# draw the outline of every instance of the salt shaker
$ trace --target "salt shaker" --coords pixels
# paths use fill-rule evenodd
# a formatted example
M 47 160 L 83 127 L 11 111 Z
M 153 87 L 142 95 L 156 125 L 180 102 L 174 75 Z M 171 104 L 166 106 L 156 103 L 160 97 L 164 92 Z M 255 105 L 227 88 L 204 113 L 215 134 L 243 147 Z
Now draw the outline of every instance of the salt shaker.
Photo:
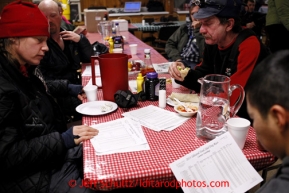
M 165 108 L 166 106 L 166 78 L 162 77 L 160 78 L 159 79 L 159 107 L 161 108 Z

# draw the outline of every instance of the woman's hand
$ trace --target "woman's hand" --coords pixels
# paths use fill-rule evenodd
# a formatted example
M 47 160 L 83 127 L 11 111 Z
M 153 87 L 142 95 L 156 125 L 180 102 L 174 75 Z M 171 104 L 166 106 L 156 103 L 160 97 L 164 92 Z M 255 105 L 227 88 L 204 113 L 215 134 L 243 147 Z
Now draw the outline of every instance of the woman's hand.
M 81 125 L 77 126 L 74 126 L 73 129 L 73 135 L 77 137 L 74 140 L 75 144 L 77 145 L 84 141 L 92 138 L 98 134 L 99 132 L 98 130 L 93 128 L 86 125 Z
M 185 67 L 183 63 L 181 62 L 175 62 L 171 63 L 171 64 L 169 68 L 169 72 L 172 78 L 174 78 L 174 79 L 179 81 L 183 81 L 183 78 L 182 78 L 179 70 L 178 67 L 182 69 L 186 68 Z
M 77 97 L 78 97 L 78 99 L 82 101 L 87 98 L 87 97 L 84 91 L 81 91 L 83 92 L 79 93 Z

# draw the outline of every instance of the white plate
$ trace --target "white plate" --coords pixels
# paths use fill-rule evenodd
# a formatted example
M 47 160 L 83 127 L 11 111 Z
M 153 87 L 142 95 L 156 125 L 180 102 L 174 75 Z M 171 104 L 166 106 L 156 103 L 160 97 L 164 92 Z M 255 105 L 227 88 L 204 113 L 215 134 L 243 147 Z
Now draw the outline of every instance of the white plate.
M 82 114 L 87 115 L 102 115 L 107 114 L 116 110 L 118 106 L 117 105 L 116 103 L 109 101 L 94 101 L 90 102 L 87 102 L 80 105 L 76 107 L 76 111 Z M 103 107 L 108 107 L 108 108 L 104 113 L 102 110 Z
M 141 71 L 129 71 L 128 74 L 129 76 L 134 75 L 139 73 Z
M 167 98 L 166 101 L 167 104 L 174 107 L 177 103 L 171 99 L 169 98 Z
M 177 102 L 169 98 L 167 98 L 166 101 L 167 104 L 174 107 L 175 106 L 177 105 Z M 193 102 L 182 102 L 186 104 L 187 103 L 193 104 L 193 105 L 198 107 L 199 105 L 199 103 Z

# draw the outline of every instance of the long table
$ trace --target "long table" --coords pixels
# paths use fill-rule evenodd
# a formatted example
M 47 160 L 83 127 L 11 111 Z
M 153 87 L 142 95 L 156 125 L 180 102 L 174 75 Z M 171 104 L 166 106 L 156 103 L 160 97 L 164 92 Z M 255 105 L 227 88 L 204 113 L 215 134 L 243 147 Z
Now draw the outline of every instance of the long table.
M 130 54 L 129 44 L 137 44 L 137 53 L 136 55 L 132 55 L 132 59 L 139 60 L 143 60 L 144 56 L 144 49 L 148 48 L 151 49 L 151 54 L 152 62 L 157 63 L 167 62 L 167 59 L 166 59 L 155 50 L 151 47 L 127 31 L 123 31 L 119 33 L 124 37 L 124 53 L 126 54 Z M 87 37 L 91 44 L 97 41 L 101 43 L 103 43 L 101 37 L 102 36 L 98 33 L 87 33 L 86 37 Z
M 150 150 L 137 152 L 121 153 L 100 156 L 96 155 L 93 147 L 89 140 L 85 141 L 83 144 L 84 179 L 90 188 L 101 190 L 105 190 L 128 187 L 132 184 L 135 186 L 140 185 L 140 183 L 149 180 L 155 183 L 160 182 L 167 182 L 174 181 L 175 178 L 169 166 L 169 164 L 198 148 L 207 142 L 196 137 L 196 117 L 192 117 L 191 119 L 173 131 L 167 132 L 166 131 L 156 132 L 144 127 L 143 130 L 149 144 Z M 248 160 L 256 170 L 260 170 L 274 163 L 276 159 L 271 153 L 258 150 L 256 140 L 256 136 L 253 128 L 250 127 L 243 152 Z M 97 123 L 101 123 L 122 118 L 122 113 L 150 105 L 158 106 L 158 101 L 145 101 L 138 103 L 137 107 L 126 109 L 119 108 L 115 111 L 109 114 L 101 116 L 83 116 L 83 124 L 92 125 Z M 151 48 L 152 58 L 154 63 L 166 62 L 166 59 L 161 56 L 158 52 L 154 50 L 149 46 L 139 40 L 128 32 L 123 34 L 129 43 L 138 43 L 138 53 L 135 59 L 142 59 L 143 48 Z M 167 83 L 167 96 L 172 92 L 187 92 L 186 88 L 182 87 L 178 89 L 172 89 L 171 83 Z M 96 34 L 88 34 L 87 36 L 92 43 L 100 37 Z M 89 81 L 90 77 L 83 77 L 83 86 Z M 98 95 L 98 99 L 102 100 L 102 92 L 99 88 Z M 172 106 L 167 105 L 165 109 L 170 111 L 174 111 Z M 169 74 L 162 74 L 158 76 L 169 78 Z M 125 46 L 125 53 L 129 53 L 127 43 Z
M 142 25 L 142 23 L 132 23 L 131 27 L 130 25 L 128 29 L 132 31 L 137 29 L 139 31 L 159 31 L 161 27 L 172 26 L 170 27 L 178 26 L 182 26 L 180 25 L 185 24 L 185 21 L 171 21 L 173 22 L 168 22 L 168 24 L 165 24 L 165 21 L 164 24 L 160 25 L 155 25 L 146 23 L 145 25 Z

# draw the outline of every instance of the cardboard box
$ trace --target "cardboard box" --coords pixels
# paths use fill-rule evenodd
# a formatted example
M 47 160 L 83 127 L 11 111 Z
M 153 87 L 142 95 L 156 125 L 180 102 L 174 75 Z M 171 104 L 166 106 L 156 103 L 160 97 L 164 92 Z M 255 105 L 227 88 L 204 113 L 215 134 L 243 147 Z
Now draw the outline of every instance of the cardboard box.
M 128 21 L 124 19 L 115 19 L 111 21 L 114 23 L 119 23 L 119 31 L 128 31 Z
M 99 22 L 103 20 L 103 18 L 108 18 L 108 11 L 103 9 L 96 10 L 94 9 L 84 9 L 84 19 L 87 32 L 91 33 L 95 33 L 98 32 L 98 28 L 97 26 Z

